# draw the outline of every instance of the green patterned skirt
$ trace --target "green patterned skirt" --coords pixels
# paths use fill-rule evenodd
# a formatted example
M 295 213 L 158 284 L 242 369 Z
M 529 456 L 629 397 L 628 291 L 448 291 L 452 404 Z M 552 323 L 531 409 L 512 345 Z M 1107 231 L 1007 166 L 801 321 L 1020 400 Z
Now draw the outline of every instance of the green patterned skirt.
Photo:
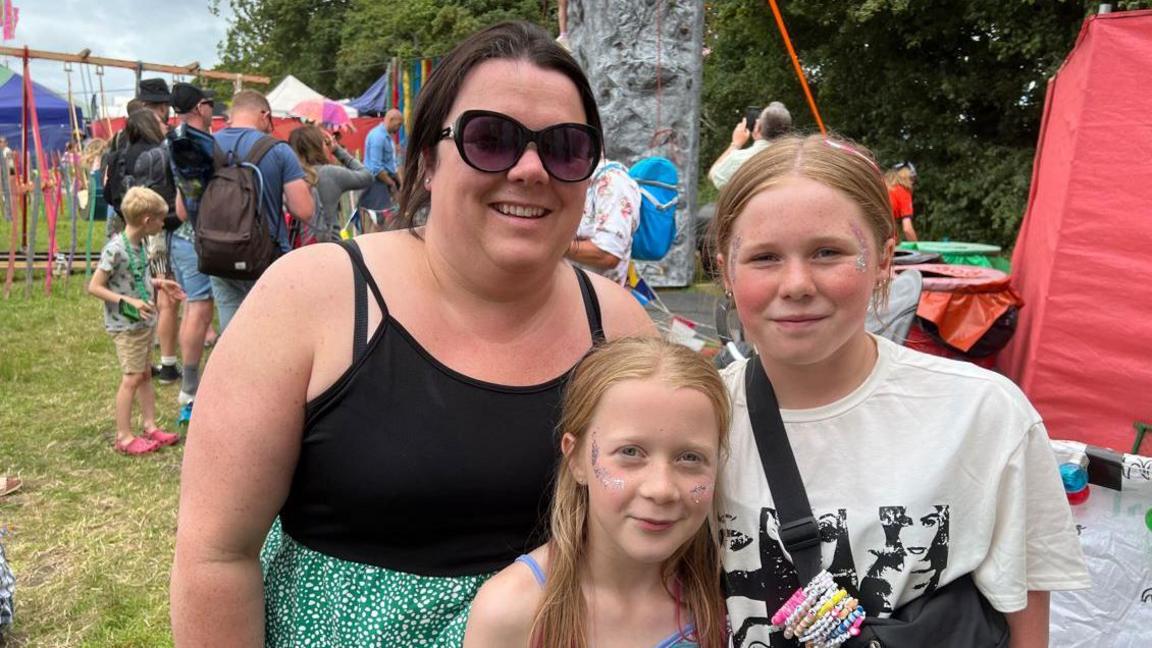
M 455 577 L 425 577 L 339 559 L 316 552 L 298 543 L 282 531 L 277 518 L 260 553 L 264 575 L 266 647 L 307 646 L 328 648 L 346 647 L 461 647 L 470 604 L 479 588 L 491 575 Z

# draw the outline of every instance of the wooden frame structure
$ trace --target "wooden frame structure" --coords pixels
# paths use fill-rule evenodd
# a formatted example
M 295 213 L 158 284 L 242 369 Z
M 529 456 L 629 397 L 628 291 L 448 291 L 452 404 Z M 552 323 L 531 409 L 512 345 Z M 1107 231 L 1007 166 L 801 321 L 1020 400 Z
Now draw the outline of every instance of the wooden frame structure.
M 34 59 L 39 59 L 129 69 L 136 71 L 138 79 L 141 71 L 149 71 L 180 75 L 197 76 L 214 79 L 230 80 L 239 86 L 241 83 L 270 84 L 271 78 L 264 76 L 202 69 L 198 61 L 184 66 L 160 64 L 92 56 L 90 49 L 85 49 L 76 54 L 61 53 L 23 48 L 0 46 L 0 55 Z

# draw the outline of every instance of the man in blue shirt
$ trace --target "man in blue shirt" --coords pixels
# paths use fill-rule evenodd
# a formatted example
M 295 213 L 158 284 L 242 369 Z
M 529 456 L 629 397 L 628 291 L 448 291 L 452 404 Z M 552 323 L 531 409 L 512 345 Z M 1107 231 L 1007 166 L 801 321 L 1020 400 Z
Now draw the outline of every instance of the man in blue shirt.
M 285 206 L 293 217 L 306 222 L 311 220 L 314 208 L 311 190 L 305 179 L 305 174 L 295 153 L 286 142 L 281 141 L 271 148 L 258 164 L 264 183 L 264 204 L 270 227 L 282 253 L 290 252 L 287 227 L 283 215 Z M 264 135 L 269 135 L 274 131 L 270 105 L 265 97 L 257 91 L 245 90 L 234 95 L 231 108 L 229 126 L 215 134 L 216 143 L 225 154 L 233 152 L 236 159 L 244 159 L 254 144 Z M 211 276 L 212 292 L 217 304 L 220 321 L 220 333 L 224 331 L 242 301 L 254 284 L 255 280 L 238 280 Z
M 400 130 L 404 120 L 403 115 L 399 110 L 391 109 L 386 113 L 383 121 L 369 132 L 365 141 L 365 166 L 375 177 L 373 184 L 362 194 L 359 204 L 361 211 L 361 221 L 364 232 L 378 231 L 386 228 L 387 212 L 392 207 L 394 194 L 399 188 L 398 161 L 392 135 Z

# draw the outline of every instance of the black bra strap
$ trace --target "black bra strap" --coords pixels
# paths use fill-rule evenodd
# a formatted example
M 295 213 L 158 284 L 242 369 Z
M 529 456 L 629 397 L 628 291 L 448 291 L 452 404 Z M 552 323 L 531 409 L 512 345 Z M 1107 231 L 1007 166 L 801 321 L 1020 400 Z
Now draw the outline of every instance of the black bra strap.
M 593 344 L 599 344 L 605 340 L 600 307 L 596 293 L 591 281 L 584 270 L 574 267 L 579 280 L 580 287 Z
M 367 347 L 368 335 L 368 315 L 366 287 L 371 289 L 383 316 L 387 316 L 387 309 L 383 298 L 367 267 L 357 243 L 351 239 L 339 241 L 341 246 L 348 254 L 353 264 L 353 269 L 355 305 L 354 318 L 353 359 L 359 359 Z

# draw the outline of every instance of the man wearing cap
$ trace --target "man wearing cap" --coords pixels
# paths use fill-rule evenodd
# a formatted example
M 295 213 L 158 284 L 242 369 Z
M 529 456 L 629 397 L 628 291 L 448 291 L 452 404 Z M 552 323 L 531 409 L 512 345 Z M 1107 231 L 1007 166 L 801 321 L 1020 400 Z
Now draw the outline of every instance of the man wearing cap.
M 361 211 L 361 221 L 364 232 L 383 230 L 382 212 L 391 208 L 393 201 L 392 196 L 399 188 L 398 161 L 392 137 L 402 127 L 404 120 L 403 114 L 397 109 L 390 109 L 385 115 L 384 120 L 369 132 L 365 141 L 365 158 L 364 165 L 375 177 L 373 184 L 362 194 L 359 204 Z
M 189 83 L 177 82 L 172 89 L 172 104 L 178 123 L 167 135 L 164 147 L 177 188 L 177 214 L 182 222 L 171 238 L 170 255 L 175 276 L 187 296 L 179 337 L 183 365 L 181 389 L 178 395 L 179 405 L 189 406 L 195 398 L 200 378 L 200 363 L 206 338 L 212 324 L 214 304 L 209 277 L 199 272 L 194 242 L 194 222 L 199 210 L 199 200 L 211 175 L 213 139 L 210 133 L 215 94 Z

